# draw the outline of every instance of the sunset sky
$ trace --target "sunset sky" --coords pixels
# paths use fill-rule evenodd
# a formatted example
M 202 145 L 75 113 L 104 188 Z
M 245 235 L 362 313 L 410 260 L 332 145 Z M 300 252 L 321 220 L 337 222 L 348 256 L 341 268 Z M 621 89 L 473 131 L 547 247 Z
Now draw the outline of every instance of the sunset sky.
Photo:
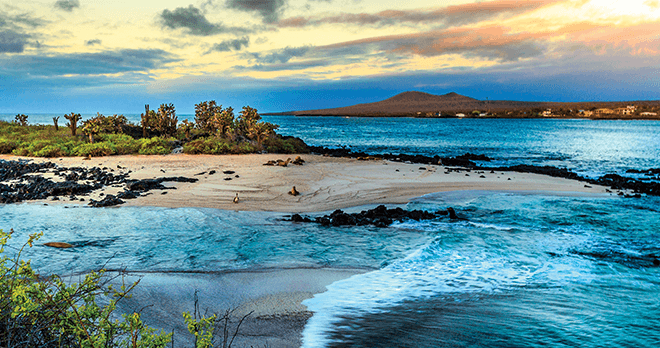
M 193 113 L 194 104 L 207 99 L 239 109 L 248 104 L 262 112 L 334 107 L 381 100 L 405 91 L 416 90 L 436 94 L 455 92 L 479 99 L 572 101 L 660 99 L 660 1 L 461 1 L 321 0 L 123 0 L 101 1 L 79 0 L 0 0 L 0 113 L 52 113 L 65 112 L 140 113 L 148 102 L 153 108 L 162 103 L 175 103 L 178 113 Z

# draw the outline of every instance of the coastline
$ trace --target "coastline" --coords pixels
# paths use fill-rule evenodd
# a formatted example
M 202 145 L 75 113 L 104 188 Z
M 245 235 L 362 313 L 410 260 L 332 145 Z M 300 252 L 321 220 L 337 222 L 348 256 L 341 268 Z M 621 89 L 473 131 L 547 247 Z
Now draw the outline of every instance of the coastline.
M 310 213 L 380 204 L 405 204 L 418 197 L 433 193 L 459 191 L 510 191 L 534 193 L 541 191 L 562 194 L 605 194 L 607 188 L 595 185 L 588 187 L 584 182 L 535 174 L 512 172 L 447 171 L 447 167 L 439 165 L 425 165 L 379 160 L 364 161 L 315 155 L 300 155 L 306 162 L 301 166 L 290 164 L 286 167 L 262 165 L 270 160 L 295 158 L 295 155 L 260 154 L 256 155 L 196 155 L 175 154 L 159 156 L 114 156 L 93 158 L 88 160 L 78 157 L 56 158 L 29 158 L 36 162 L 52 162 L 63 167 L 97 167 L 129 174 L 130 179 L 147 179 L 168 176 L 180 176 L 199 179 L 196 183 L 166 182 L 166 186 L 177 189 L 151 191 L 149 195 L 127 200 L 125 206 L 184 207 L 197 207 L 245 211 L 266 211 L 286 213 Z M 148 325 L 174 333 L 175 345 L 189 345 L 189 336 L 180 313 L 193 311 L 194 293 L 198 290 L 200 309 L 219 314 L 234 308 L 234 323 L 247 313 L 254 311 L 243 324 L 235 342 L 238 346 L 300 347 L 302 331 L 311 314 L 302 304 L 304 300 L 324 291 L 331 283 L 369 270 L 361 269 L 294 268 L 290 269 L 250 270 L 222 273 L 130 272 L 127 281 L 142 279 L 132 298 L 119 305 L 119 311 L 141 311 L 143 318 Z M 120 188 L 106 186 L 84 198 L 101 199 L 101 195 L 116 194 Z M 41 201 L 45 204 L 82 204 L 64 197 L 57 201 Z M 294 185 L 301 194 L 295 197 L 287 193 Z M 4 160 L 25 159 L 13 156 L 0 156 Z M 238 191 L 240 199 L 238 205 L 231 201 Z
M 247 211 L 267 211 L 289 213 L 302 213 L 319 212 L 377 204 L 404 204 L 415 198 L 429 193 L 468 190 L 503 191 L 534 191 L 538 190 L 562 192 L 605 193 L 607 188 L 578 181 L 535 174 L 514 172 L 480 172 L 473 170 L 449 171 L 443 165 L 423 165 L 381 160 L 360 161 L 355 159 L 328 157 L 317 155 L 300 155 L 306 162 L 301 166 L 290 164 L 286 167 L 262 165 L 270 160 L 295 158 L 295 155 L 260 154 L 246 155 L 195 155 L 174 154 L 170 155 L 134 155 L 99 157 L 86 160 L 80 157 L 50 158 L 29 158 L 35 162 L 51 162 L 64 167 L 106 168 L 116 173 L 128 173 L 130 179 L 148 179 L 169 176 L 180 176 L 199 179 L 196 183 L 165 182 L 165 186 L 177 189 L 153 190 L 150 194 L 126 201 L 125 206 L 149 206 L 175 208 L 182 207 L 197 207 Z M 108 194 L 116 194 L 121 188 L 107 187 L 91 193 L 88 198 L 97 200 Z M 45 200 L 39 203 L 54 204 L 78 203 L 64 197 L 58 201 Z M 0 159 L 9 160 L 26 159 L 19 157 L 2 155 Z M 301 193 L 298 197 L 288 194 L 293 186 Z M 232 202 L 237 192 L 240 199 L 238 205 Z M 231 175 L 222 173 L 231 170 Z
M 136 310 L 149 326 L 161 329 L 166 333 L 173 333 L 173 346 L 193 346 L 193 337 L 187 330 L 182 316 L 183 312 L 193 313 L 195 293 L 199 301 L 199 308 L 202 314 L 208 316 L 215 314 L 221 317 L 231 310 L 229 330 L 231 338 L 239 321 L 244 318 L 233 345 L 237 347 L 260 347 L 265 346 L 273 348 L 297 347 L 301 345 L 302 332 L 307 321 L 312 315 L 302 303 L 306 299 L 310 298 L 317 293 L 324 292 L 327 286 L 338 280 L 369 271 L 362 269 L 309 268 L 289 268 L 285 269 L 270 269 L 246 270 L 217 273 L 172 273 L 130 272 L 124 275 L 127 284 L 140 280 L 138 286 L 131 292 L 132 296 L 119 302 L 117 308 L 119 312 L 130 313 Z M 217 344 L 222 342 L 222 330 L 218 330 L 215 335 Z

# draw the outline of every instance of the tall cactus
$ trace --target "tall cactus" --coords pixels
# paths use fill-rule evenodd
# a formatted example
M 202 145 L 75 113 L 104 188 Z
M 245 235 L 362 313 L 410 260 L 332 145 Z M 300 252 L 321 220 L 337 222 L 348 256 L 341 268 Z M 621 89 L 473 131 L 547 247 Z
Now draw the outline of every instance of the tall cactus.
M 77 127 L 78 122 L 82 119 L 80 114 L 76 114 L 72 112 L 72 113 L 68 115 L 64 115 L 65 118 L 69 121 L 66 126 L 70 128 L 71 132 L 71 135 L 74 136 L 76 135 Z

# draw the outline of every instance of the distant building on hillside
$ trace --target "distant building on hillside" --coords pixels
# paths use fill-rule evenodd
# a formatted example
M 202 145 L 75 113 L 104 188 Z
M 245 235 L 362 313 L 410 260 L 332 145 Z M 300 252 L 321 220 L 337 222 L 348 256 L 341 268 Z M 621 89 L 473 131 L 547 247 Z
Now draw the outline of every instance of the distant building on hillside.
M 541 116 L 546 117 L 550 117 L 552 116 L 552 112 L 551 109 L 546 109 L 548 110 L 545 110 L 541 112 Z
M 640 115 L 643 116 L 656 116 L 659 115 L 655 112 L 641 112 Z
M 615 111 L 617 114 L 624 115 L 629 115 L 633 114 L 636 110 L 636 107 L 634 106 L 630 106 L 630 105 L 624 108 L 619 108 L 615 109 Z
M 594 111 L 584 110 L 579 110 L 578 113 L 578 115 L 585 117 L 589 117 L 593 116 Z
M 456 116 L 460 118 L 463 118 L 467 116 L 463 113 L 457 113 Z
M 616 111 L 608 108 L 599 108 L 594 111 L 595 114 L 614 114 L 615 112 Z

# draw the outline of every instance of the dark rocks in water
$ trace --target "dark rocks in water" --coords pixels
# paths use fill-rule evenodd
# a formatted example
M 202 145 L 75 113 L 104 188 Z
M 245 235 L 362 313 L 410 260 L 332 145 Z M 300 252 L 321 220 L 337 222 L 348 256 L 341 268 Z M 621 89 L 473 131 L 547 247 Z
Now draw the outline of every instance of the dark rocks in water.
M 468 152 L 468 153 L 456 157 L 456 159 L 472 161 L 490 161 L 493 159 L 483 154 L 473 154 Z
M 105 207 L 119 205 L 125 203 L 124 201 L 117 197 L 113 195 L 106 195 L 102 200 L 98 201 L 91 199 L 89 200 L 91 201 L 87 204 L 93 207 Z
M 211 170 L 211 172 L 210 170 L 208 174 L 211 175 L 215 174 L 216 172 L 216 170 Z
M 459 219 L 457 215 L 456 214 L 455 210 L 451 207 L 450 207 L 446 209 L 450 219 L 455 220 Z
M 230 170 L 227 170 L 223 171 L 223 175 L 224 174 L 230 175 L 235 173 L 235 171 Z
M 419 210 L 408 211 L 399 207 L 392 209 L 387 209 L 384 205 L 380 205 L 373 209 L 362 211 L 358 213 L 346 213 L 341 210 L 336 210 L 328 215 L 317 217 L 314 219 L 296 214 L 291 216 L 290 221 L 295 222 L 303 222 L 307 223 L 312 222 L 318 223 L 324 226 L 356 226 L 373 225 L 377 227 L 386 227 L 390 225 L 395 221 L 413 220 L 417 221 L 430 220 L 449 215 L 450 219 L 454 220 L 458 218 L 453 208 L 449 208 L 447 211 L 430 212 Z
M 656 258 L 654 258 L 653 263 L 653 265 L 657 267 L 658 266 L 660 266 L 660 260 L 659 260 Z

